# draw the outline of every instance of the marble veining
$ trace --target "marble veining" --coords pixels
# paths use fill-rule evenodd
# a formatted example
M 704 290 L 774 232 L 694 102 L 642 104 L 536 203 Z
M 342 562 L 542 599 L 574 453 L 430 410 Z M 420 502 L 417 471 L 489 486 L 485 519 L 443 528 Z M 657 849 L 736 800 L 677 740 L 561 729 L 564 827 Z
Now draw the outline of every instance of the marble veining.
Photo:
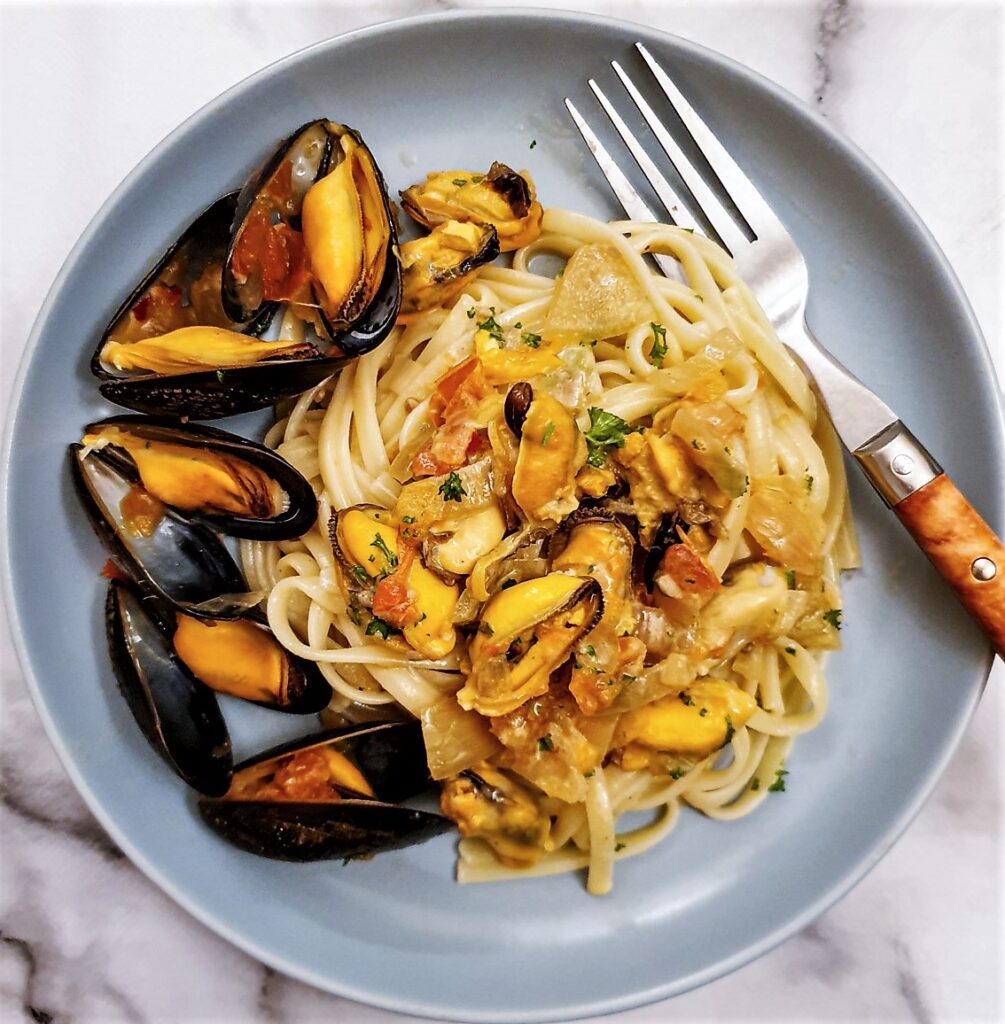
M 390 1024 L 406 1019 L 319 992 L 252 960 L 198 924 L 134 868 L 91 816 L 58 763 L 27 696 L 5 631 L 0 628 L 0 1020 L 14 1022 L 239 1022 L 247 1024 L 333 1020 Z M 890 4 L 881 0 L 797 0 L 769 5 L 615 0 L 535 0 L 534 6 L 587 9 L 673 31 L 747 62 L 814 106 L 866 148 L 916 205 L 959 272 L 1002 368 L 999 304 L 1002 211 L 1000 110 L 1002 53 L 987 41 L 1002 37 L 1003 11 L 994 4 Z M 71 242 L 118 179 L 165 132 L 227 85 L 295 48 L 370 22 L 434 10 L 490 6 L 482 0 L 384 0 L 367 8 L 345 1 L 274 6 L 244 2 L 170 9 L 156 5 L 0 8 L 0 82 L 7 102 L 0 109 L 0 139 L 33 140 L 38 125 L 58 115 L 76 171 L 62 182 L 47 216 L 9 209 L 0 244 L 0 413 L 5 413 L 15 365 L 35 313 Z M 998 664 L 980 708 L 933 798 L 903 839 L 856 889 L 800 934 L 734 974 L 673 1000 L 606 1018 L 616 1024 L 667 1021 L 991 1021 L 1005 1018 L 1002 984 L 1002 809 L 1005 670 Z M 10 159 L 0 162 L 0 187 L 7 196 L 28 188 L 26 170 Z M 78 40 L 86 36 L 91 53 L 83 60 Z M 980 161 L 961 159 L 980 145 Z M 931 125 L 932 135 L 918 138 L 918 126 Z

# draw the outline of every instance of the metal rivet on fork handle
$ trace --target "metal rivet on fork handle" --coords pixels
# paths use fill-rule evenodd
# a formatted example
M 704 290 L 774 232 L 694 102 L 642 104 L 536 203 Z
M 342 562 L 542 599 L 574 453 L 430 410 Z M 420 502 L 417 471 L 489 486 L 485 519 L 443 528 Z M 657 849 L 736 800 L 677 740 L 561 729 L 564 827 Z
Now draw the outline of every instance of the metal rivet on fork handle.
M 997 567 L 995 562 L 991 558 L 985 557 L 980 557 L 975 559 L 971 566 L 971 574 L 977 580 L 983 582 L 988 582 L 994 579 L 997 573 Z

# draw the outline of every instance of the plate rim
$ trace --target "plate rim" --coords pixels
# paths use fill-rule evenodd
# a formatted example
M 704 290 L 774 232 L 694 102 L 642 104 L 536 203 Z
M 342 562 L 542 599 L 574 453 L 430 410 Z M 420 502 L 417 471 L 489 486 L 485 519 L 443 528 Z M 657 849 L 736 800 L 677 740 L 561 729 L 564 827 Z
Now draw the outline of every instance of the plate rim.
M 489 22 L 524 19 L 635 32 L 641 37 L 656 37 L 751 82 L 785 104 L 797 106 L 823 136 L 852 154 L 911 226 L 936 253 L 955 305 L 978 344 L 974 351 L 984 379 L 991 383 L 991 445 L 1005 464 L 1005 399 L 994 384 L 997 378 L 987 341 L 954 269 L 932 233 L 911 204 L 873 159 L 802 99 L 754 69 L 714 49 L 666 31 L 624 19 L 586 12 L 526 7 L 499 7 L 435 12 L 382 21 L 321 39 L 265 64 L 207 101 L 156 143 L 110 191 L 60 265 L 32 325 L 11 389 L 0 462 L 0 571 L 11 637 L 28 693 L 57 757 L 90 811 L 135 867 L 199 922 L 259 962 L 328 993 L 395 1012 L 435 1019 L 478 1022 L 509 1021 L 516 1024 L 577 1019 L 632 1009 L 678 995 L 721 977 L 759 958 L 801 930 L 847 894 L 888 853 L 931 796 L 956 751 L 984 691 L 995 656 L 988 642 L 971 706 L 946 741 L 942 755 L 931 762 L 924 784 L 886 829 L 881 842 L 847 868 L 817 899 L 754 943 L 683 978 L 557 1011 L 514 1011 L 440 1006 L 396 997 L 309 969 L 259 946 L 179 888 L 140 852 L 105 812 L 99 798 L 75 764 L 50 715 L 29 654 L 11 580 L 10 533 L 12 438 L 20 415 L 25 382 L 47 320 L 69 274 L 121 194 L 184 132 L 210 115 L 257 80 L 320 52 L 352 45 L 358 40 L 410 31 L 427 23 Z M 988 516 L 993 526 L 1005 519 L 1005 488 L 999 487 Z

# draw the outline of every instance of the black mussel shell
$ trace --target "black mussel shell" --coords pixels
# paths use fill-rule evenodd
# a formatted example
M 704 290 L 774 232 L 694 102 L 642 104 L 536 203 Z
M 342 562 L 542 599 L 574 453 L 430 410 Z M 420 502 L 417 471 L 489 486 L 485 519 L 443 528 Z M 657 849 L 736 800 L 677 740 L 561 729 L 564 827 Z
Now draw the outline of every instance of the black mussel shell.
M 185 782 L 207 796 L 220 796 L 230 788 L 232 757 L 229 735 L 214 694 L 192 677 L 176 659 L 158 625 L 147 613 L 139 594 L 121 582 L 111 582 L 106 602 L 106 629 L 111 662 L 121 690 L 137 723 L 152 746 Z
M 121 375 L 106 368 L 101 361 L 101 352 L 110 335 L 123 316 L 138 306 L 156 284 L 162 284 L 161 275 L 172 261 L 184 260 L 184 268 L 178 285 L 180 305 L 189 305 L 191 286 L 209 263 L 218 262 L 222 267 L 229 243 L 231 224 L 235 214 L 238 193 L 234 191 L 221 197 L 199 215 L 169 248 L 118 308 L 103 332 L 90 364 L 92 373 L 102 379 L 116 379 Z M 277 303 L 270 303 L 256 311 L 256 316 L 234 318 L 229 311 L 224 311 L 231 319 L 231 323 L 216 323 L 230 329 L 257 335 L 266 329 L 277 307 Z
M 402 279 L 400 262 L 392 250 L 387 260 L 382 281 L 376 296 L 358 319 L 345 331 L 337 331 L 328 323 L 322 311 L 322 317 L 335 345 L 348 356 L 355 357 L 365 354 L 375 348 L 389 335 L 395 324 L 402 300 Z M 392 246 L 396 251 L 397 242 L 393 216 L 391 220 Z
M 353 726 L 321 733 L 269 750 L 237 767 L 230 792 L 238 790 L 244 778 L 261 774 L 269 762 L 326 744 L 347 758 L 360 771 L 376 796 L 365 799 L 351 789 L 342 789 L 343 799 L 312 802 L 285 801 L 261 798 L 246 800 L 224 797 L 199 802 L 200 815 L 212 829 L 238 847 L 261 856 L 290 861 L 307 861 L 330 858 L 353 858 L 417 843 L 454 828 L 451 822 L 441 816 L 398 806 L 394 803 L 419 793 L 431 783 L 419 723 L 413 720 Z
M 203 524 L 182 520 L 169 508 L 149 537 L 133 535 L 124 529 L 120 504 L 132 486 L 103 452 L 93 451 L 85 456 L 82 444 L 69 445 L 71 471 L 77 493 L 93 527 L 121 571 L 134 582 L 144 596 L 164 600 L 179 610 L 201 618 L 237 618 L 255 603 L 254 595 L 249 596 L 243 575 L 217 535 Z
M 282 141 L 261 166 L 251 174 L 237 196 L 224 265 L 222 281 L 222 296 L 225 309 L 233 319 L 255 318 L 270 301 L 249 295 L 250 288 L 237 280 L 233 267 L 235 245 L 248 216 L 252 213 L 256 200 L 287 158 L 291 158 L 293 169 L 291 173 L 291 193 L 281 208 L 270 211 L 280 217 L 295 230 L 300 229 L 300 215 L 303 198 L 310 186 L 326 173 L 333 140 L 327 123 L 324 119 L 307 122 Z
M 520 382 L 511 386 L 504 404 L 504 416 L 507 424 L 515 435 L 519 438 L 522 436 L 522 430 L 533 399 L 533 388 L 528 382 Z
M 656 585 L 656 576 L 667 548 L 683 542 L 681 533 L 687 533 L 690 527 L 689 523 L 682 518 L 678 511 L 663 514 L 643 564 L 643 581 L 648 592 L 652 592 Z
M 253 441 L 212 427 L 191 425 L 182 426 L 172 420 L 120 415 L 90 424 L 84 429 L 87 434 L 99 432 L 103 427 L 116 426 L 129 433 L 146 439 L 213 451 L 242 460 L 259 469 L 276 482 L 285 494 L 285 509 L 267 520 L 233 514 L 196 512 L 174 509 L 179 519 L 201 521 L 230 536 L 259 540 L 281 540 L 301 537 L 317 519 L 317 500 L 310 484 L 296 469 L 274 451 Z M 131 482 L 139 480 L 135 465 L 127 453 L 111 445 L 102 450 Z
M 301 359 L 264 361 L 253 365 L 225 370 L 211 370 L 172 375 L 147 374 L 103 382 L 99 389 L 103 397 L 120 406 L 151 415 L 174 416 L 202 420 L 216 419 L 258 410 L 274 405 L 283 399 L 299 395 L 336 373 L 349 362 L 348 358 L 319 357 Z
M 199 800 L 199 811 L 207 825 L 232 844 L 250 853 L 282 861 L 305 862 L 327 859 L 352 859 L 416 844 L 453 829 L 453 823 L 442 816 L 379 801 L 349 799 L 328 804 L 252 801 Z

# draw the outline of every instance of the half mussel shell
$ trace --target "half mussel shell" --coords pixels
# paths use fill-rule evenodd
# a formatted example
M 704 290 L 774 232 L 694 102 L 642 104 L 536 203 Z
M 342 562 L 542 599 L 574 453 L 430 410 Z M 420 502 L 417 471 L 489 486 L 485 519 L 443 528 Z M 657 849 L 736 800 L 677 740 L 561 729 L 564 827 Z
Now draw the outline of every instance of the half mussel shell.
M 293 466 L 271 449 L 247 439 L 212 427 L 189 425 L 183 427 L 171 421 L 137 416 L 116 416 L 86 426 L 85 443 L 102 443 L 100 450 L 125 479 L 171 509 L 183 521 L 201 521 L 230 536 L 259 540 L 284 540 L 302 536 L 317 520 L 317 500 L 309 483 Z
M 159 626 L 147 612 L 138 593 L 122 582 L 115 581 L 110 584 L 106 602 L 106 630 L 111 661 L 120 688 L 137 723 L 152 746 L 185 782 L 205 795 L 218 796 L 226 792 L 231 782 L 232 758 L 229 735 L 215 696 L 180 666 Z
M 117 378 L 118 372 L 103 361 L 102 354 L 107 343 L 128 344 L 182 328 L 201 325 L 259 334 L 267 327 L 277 304 L 260 307 L 252 317 L 231 317 L 222 302 L 221 287 L 222 271 L 239 194 L 235 191 L 223 196 L 201 213 L 169 248 L 117 309 L 103 334 L 91 360 L 91 371 L 102 380 Z
M 258 595 L 249 595 L 242 573 L 216 533 L 203 524 L 182 518 L 166 506 L 152 524 L 135 525 L 129 504 L 137 488 L 122 474 L 120 465 L 104 451 L 88 451 L 82 444 L 69 445 L 71 472 L 76 491 L 94 529 L 103 542 L 122 573 L 134 582 L 144 597 L 157 598 L 190 615 L 205 618 L 237 618 L 258 601 Z
M 286 301 L 341 353 L 355 356 L 373 349 L 393 328 L 401 301 L 401 271 L 396 253 L 397 234 L 384 180 L 370 151 L 356 130 L 329 120 L 315 120 L 288 136 L 239 194 L 232 237 L 223 272 L 223 303 L 233 317 L 255 317 L 268 301 Z
M 281 860 L 301 862 L 332 858 L 353 858 L 411 845 L 452 829 L 450 821 L 438 815 L 399 806 L 395 803 L 415 795 L 431 784 L 419 724 L 411 721 L 359 726 L 320 733 L 266 752 L 237 767 L 228 792 L 220 798 L 199 800 L 200 814 L 211 828 L 234 845 L 254 854 Z

